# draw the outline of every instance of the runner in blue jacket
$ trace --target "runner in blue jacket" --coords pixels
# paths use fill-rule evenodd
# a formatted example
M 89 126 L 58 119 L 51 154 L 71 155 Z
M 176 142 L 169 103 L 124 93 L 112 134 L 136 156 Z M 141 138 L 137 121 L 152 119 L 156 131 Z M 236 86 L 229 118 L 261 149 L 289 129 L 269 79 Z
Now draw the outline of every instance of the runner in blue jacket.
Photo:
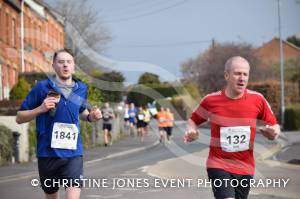
M 46 198 L 58 198 L 58 191 L 60 186 L 65 185 L 67 198 L 79 198 L 82 184 L 83 172 L 83 147 L 80 134 L 79 118 L 84 121 L 94 122 L 102 119 L 101 111 L 97 108 L 88 109 L 87 100 L 87 94 L 88 90 L 87 85 L 80 81 L 71 77 L 75 68 L 74 59 L 71 53 L 65 48 L 54 53 L 52 65 L 55 72 L 55 76 L 50 76 L 47 80 L 43 80 L 37 83 L 32 89 L 23 102 L 17 114 L 16 121 L 20 124 L 36 119 L 37 143 L 37 150 L 38 166 L 41 185 L 46 195 Z

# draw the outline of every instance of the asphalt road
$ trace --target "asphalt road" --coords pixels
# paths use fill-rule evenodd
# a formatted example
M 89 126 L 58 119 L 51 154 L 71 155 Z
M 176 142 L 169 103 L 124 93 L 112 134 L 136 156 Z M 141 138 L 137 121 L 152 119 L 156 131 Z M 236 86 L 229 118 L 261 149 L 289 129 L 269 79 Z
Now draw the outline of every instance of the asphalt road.
M 82 191 L 81 198 L 91 199 L 92 198 L 128 198 L 132 199 L 139 198 L 170 198 L 174 199 L 181 198 L 213 198 L 210 188 L 196 186 L 193 180 L 189 182 L 187 178 L 180 182 L 179 177 L 172 182 L 157 174 L 161 173 L 167 173 L 169 169 L 165 168 L 156 173 L 149 172 L 154 167 L 165 161 L 182 157 L 186 155 L 205 150 L 208 146 L 209 141 L 208 130 L 202 130 L 201 141 L 186 145 L 182 141 L 182 132 L 183 124 L 179 124 L 178 128 L 174 129 L 174 135 L 171 143 L 160 144 L 147 150 L 136 153 L 115 158 L 102 160 L 85 166 L 84 178 L 86 179 L 85 183 L 85 187 Z M 34 172 L 26 175 L 20 175 L 6 182 L 4 181 L 0 182 L 0 198 L 6 199 L 43 198 L 43 193 L 40 187 L 31 185 L 32 179 L 39 179 Z M 266 199 L 273 198 L 271 199 L 290 198 L 288 197 L 279 197 L 272 195 L 258 194 L 250 194 L 249 199 Z M 272 143 L 258 139 L 259 146 L 263 148 L 270 147 Z M 59 195 L 63 198 L 65 193 L 62 188 Z M 170 164 L 169 168 L 177 166 Z M 173 176 L 178 176 L 174 172 Z M 180 169 L 185 169 L 184 166 Z M 276 169 L 274 172 L 278 172 Z

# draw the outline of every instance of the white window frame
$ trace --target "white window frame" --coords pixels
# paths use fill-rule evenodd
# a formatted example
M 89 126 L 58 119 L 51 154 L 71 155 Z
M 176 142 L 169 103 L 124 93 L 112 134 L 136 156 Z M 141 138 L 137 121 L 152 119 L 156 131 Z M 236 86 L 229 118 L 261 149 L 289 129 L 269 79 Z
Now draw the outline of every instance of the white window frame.
M 3 79 L 2 70 L 2 66 L 0 63 L 0 78 L 1 76 L 0 83 L 0 100 L 3 100 Z

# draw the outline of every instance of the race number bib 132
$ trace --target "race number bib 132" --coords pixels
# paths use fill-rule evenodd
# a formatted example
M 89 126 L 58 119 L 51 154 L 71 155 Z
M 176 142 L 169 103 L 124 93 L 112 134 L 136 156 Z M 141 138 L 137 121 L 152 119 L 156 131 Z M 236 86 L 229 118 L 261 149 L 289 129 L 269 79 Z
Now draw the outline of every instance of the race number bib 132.
M 75 150 L 77 149 L 78 129 L 76 125 L 75 124 L 59 123 L 55 122 L 53 127 L 51 143 L 51 148 L 70 149 Z
M 249 149 L 250 136 L 251 132 L 250 126 L 237 126 L 235 127 L 221 127 L 220 130 L 220 137 L 221 147 L 223 151 L 230 152 L 235 152 L 244 151 Z

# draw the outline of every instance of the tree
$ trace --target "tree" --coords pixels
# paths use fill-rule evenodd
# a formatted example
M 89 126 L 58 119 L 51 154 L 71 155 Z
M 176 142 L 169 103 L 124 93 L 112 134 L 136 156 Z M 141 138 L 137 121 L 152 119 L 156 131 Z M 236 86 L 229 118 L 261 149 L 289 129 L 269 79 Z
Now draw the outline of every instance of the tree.
M 285 62 L 285 76 L 287 81 L 289 81 L 293 82 L 298 83 L 299 93 L 300 91 L 300 58 L 291 58 Z
M 220 89 L 224 86 L 225 82 L 224 77 L 224 67 L 225 63 L 230 57 L 235 56 L 241 56 L 248 60 L 250 64 L 251 68 L 251 81 L 264 78 L 267 78 L 269 74 L 262 70 L 269 70 L 266 68 L 260 68 L 260 60 L 256 56 L 253 48 L 250 44 L 242 43 L 228 43 L 218 44 L 218 43 L 212 46 L 202 54 L 199 55 L 195 58 L 191 58 L 182 64 L 182 68 L 183 76 L 187 79 L 197 82 L 198 87 L 206 93 L 215 91 Z
M 295 35 L 288 37 L 287 40 L 289 42 L 300 48 L 300 38 Z
M 13 155 L 13 144 L 14 146 L 13 139 L 13 132 L 5 126 L 1 125 L 0 126 L 0 165 L 2 165 L 10 162 Z
M 31 88 L 30 84 L 23 78 L 20 78 L 17 84 L 15 85 L 14 86 L 10 92 L 10 99 L 12 100 L 21 99 L 25 99 L 25 98 L 30 90 Z
M 74 75 L 74 78 L 78 79 L 87 84 L 88 86 L 88 102 L 91 104 L 89 105 L 95 106 L 93 105 L 99 106 L 102 104 L 103 100 L 103 94 L 102 90 L 93 84 L 92 77 L 88 76 L 83 72 L 79 70 L 77 70 Z
M 183 82 L 183 85 L 186 90 L 190 96 L 194 99 L 199 100 L 201 96 L 201 94 L 195 83 L 196 82 L 190 81 L 185 81 L 187 82 Z
M 88 1 L 84 0 L 71 1 L 67 0 L 56 0 L 54 3 L 54 8 L 60 15 L 64 17 L 65 25 L 65 47 L 71 50 L 74 55 L 76 65 L 83 69 L 88 73 L 95 67 L 96 63 L 89 59 L 88 55 L 84 54 L 80 45 L 79 47 L 79 39 L 84 40 L 87 44 L 90 49 L 100 53 L 104 51 L 106 47 L 107 43 L 111 41 L 110 33 L 107 27 L 105 27 L 103 23 L 98 16 L 98 12 L 92 8 Z M 68 26 L 72 26 L 72 29 L 76 29 L 77 32 L 72 32 L 68 32 Z M 77 33 L 80 35 L 80 39 L 76 34 Z
M 122 99 L 122 91 L 124 86 L 123 83 L 125 80 L 125 78 L 121 72 L 113 71 L 109 72 L 107 72 L 100 74 L 93 74 L 93 75 L 94 78 L 103 81 L 99 84 L 102 84 L 103 88 L 102 86 L 103 99 L 104 101 L 113 102 L 120 102 Z
M 156 85 L 154 84 L 159 85 L 161 83 L 159 79 L 159 76 L 155 74 L 146 72 L 147 73 L 144 73 L 140 76 L 138 80 L 138 84 L 151 85 Z

